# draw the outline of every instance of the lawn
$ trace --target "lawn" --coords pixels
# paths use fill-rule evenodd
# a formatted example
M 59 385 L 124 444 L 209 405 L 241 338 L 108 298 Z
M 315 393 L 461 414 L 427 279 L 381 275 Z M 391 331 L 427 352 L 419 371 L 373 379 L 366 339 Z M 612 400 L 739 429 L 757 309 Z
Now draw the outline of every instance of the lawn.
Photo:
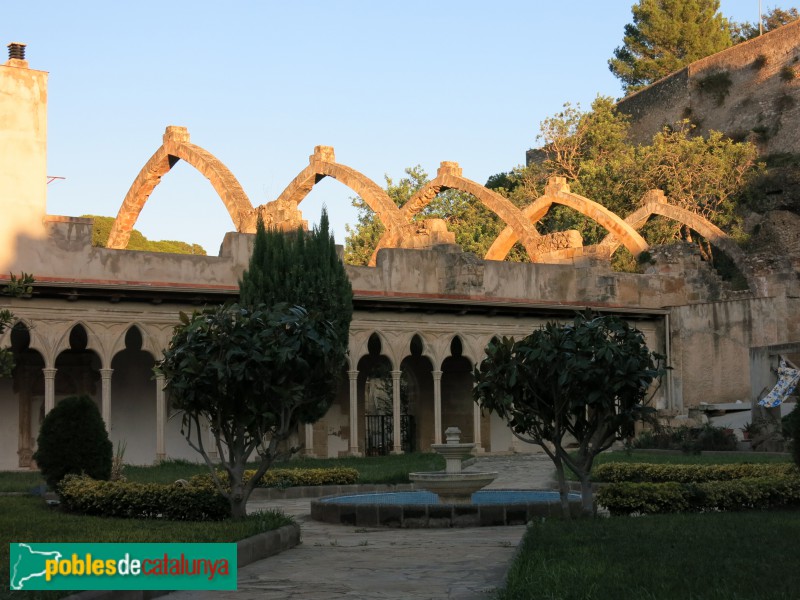
M 587 519 L 571 521 L 549 520 L 534 523 L 529 527 L 520 550 L 509 571 L 506 588 L 497 596 L 499 600 L 618 600 L 624 598 L 647 600 L 786 600 L 799 598 L 800 572 L 797 568 L 797 541 L 800 537 L 800 511 L 759 512 L 687 514 Z
M 9 591 L 9 542 L 228 542 L 234 542 L 265 531 L 269 531 L 292 522 L 291 518 L 275 512 L 255 513 L 240 521 L 199 522 L 129 519 L 116 519 L 68 514 L 47 506 L 41 498 L 29 496 L 0 496 L 0 598 L 34 597 Z M 57 599 L 59 594 L 41 596 Z

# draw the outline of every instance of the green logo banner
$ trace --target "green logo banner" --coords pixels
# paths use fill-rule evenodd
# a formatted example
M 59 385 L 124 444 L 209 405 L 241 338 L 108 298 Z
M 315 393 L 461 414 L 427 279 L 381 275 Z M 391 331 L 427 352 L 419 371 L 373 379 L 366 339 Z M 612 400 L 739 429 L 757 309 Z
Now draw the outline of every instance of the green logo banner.
M 232 543 L 10 543 L 10 590 L 237 590 L 237 545 Z

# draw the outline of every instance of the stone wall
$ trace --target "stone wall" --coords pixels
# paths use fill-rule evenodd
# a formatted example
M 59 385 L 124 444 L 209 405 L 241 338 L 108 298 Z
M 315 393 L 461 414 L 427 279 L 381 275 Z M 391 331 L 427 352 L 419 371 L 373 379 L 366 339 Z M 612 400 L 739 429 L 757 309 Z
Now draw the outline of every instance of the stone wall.
M 687 67 L 656 82 L 650 86 L 621 100 L 617 107 L 632 118 L 631 137 L 636 143 L 647 143 L 663 126 L 688 117 L 703 133 L 718 129 L 735 140 L 748 140 L 757 143 L 763 155 L 782 153 L 800 153 L 800 20 L 695 62 Z

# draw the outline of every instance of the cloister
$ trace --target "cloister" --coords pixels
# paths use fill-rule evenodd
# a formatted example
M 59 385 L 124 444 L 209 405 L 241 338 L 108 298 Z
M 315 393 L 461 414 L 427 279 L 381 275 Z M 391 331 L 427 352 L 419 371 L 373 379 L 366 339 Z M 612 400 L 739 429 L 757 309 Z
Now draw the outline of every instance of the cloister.
M 752 350 L 797 341 L 797 283 L 778 273 L 747 271 L 749 290 L 730 293 L 697 255 L 684 248 L 651 248 L 638 232 L 652 214 L 676 219 L 724 250 L 746 271 L 745 257 L 723 232 L 701 217 L 672 205 L 657 189 L 645 195 L 638 210 L 622 219 L 590 199 L 572 193 L 564 179 L 552 178 L 545 194 L 521 210 L 499 194 L 464 177 L 457 162 L 442 162 L 436 177 L 400 209 L 379 186 L 358 171 L 337 162 L 333 147 L 317 146 L 305 166 L 274 201 L 254 208 L 232 172 L 208 151 L 191 142 L 186 128 L 168 126 L 157 151 L 143 165 L 123 200 L 107 248 L 92 247 L 92 220 L 46 214 L 46 73 L 29 69 L 27 61 L 15 58 L 0 67 L 0 114 L 10 125 L 0 132 L 0 199 L 5 219 L 0 224 L 0 273 L 33 273 L 36 279 L 32 297 L 3 299 L 19 321 L 0 338 L 0 345 L 12 347 L 17 363 L 12 379 L 0 379 L 0 469 L 29 467 L 43 416 L 67 395 L 84 392 L 96 400 L 113 442 L 126 445 L 126 462 L 142 464 L 169 457 L 198 459 L 180 434 L 180 415 L 171 415 L 163 381 L 152 370 L 170 339 L 180 313 L 237 298 L 237 280 L 248 263 L 256 220 L 260 215 L 268 226 L 288 230 L 305 225 L 297 205 L 324 176 L 334 178 L 362 197 L 386 227 L 369 267 L 346 266 L 354 291 L 354 312 L 349 341 L 349 361 L 335 402 L 322 420 L 299 431 L 297 441 L 308 455 L 331 456 L 426 449 L 441 441 L 445 427 L 459 426 L 463 441 L 475 442 L 481 452 L 525 451 L 498 417 L 481 414 L 472 400 L 472 371 L 492 337 L 523 336 L 546 321 L 568 319 L 583 308 L 620 315 L 643 331 L 651 348 L 666 355 L 672 368 L 653 400 L 664 418 L 681 417 L 702 402 L 750 401 L 759 393 L 754 388 Z M 160 179 L 181 159 L 206 176 L 230 214 L 234 230 L 226 235 L 218 256 L 159 254 L 124 250 L 139 213 Z M 443 220 L 419 218 L 426 204 L 445 189 L 461 189 L 492 210 L 507 224 L 484 258 L 462 252 Z M 608 230 L 608 237 L 596 247 L 584 247 L 577 231 L 540 235 L 535 225 L 553 204 L 563 204 L 592 218 Z M 607 259 L 622 244 L 635 255 L 649 249 L 654 261 L 643 274 L 613 273 Z M 519 239 L 532 262 L 513 263 L 502 260 Z M 370 417 L 382 417 L 377 430 Z

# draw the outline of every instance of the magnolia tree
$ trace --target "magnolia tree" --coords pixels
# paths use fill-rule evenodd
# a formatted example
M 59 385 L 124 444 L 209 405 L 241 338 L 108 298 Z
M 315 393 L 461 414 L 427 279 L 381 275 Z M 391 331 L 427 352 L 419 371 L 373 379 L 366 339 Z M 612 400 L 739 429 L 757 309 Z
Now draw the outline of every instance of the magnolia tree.
M 490 343 L 486 349 L 486 357 L 475 371 L 474 398 L 480 406 L 506 420 L 514 435 L 523 441 L 541 446 L 555 465 L 564 515 L 569 517 L 568 488 L 565 476 L 565 465 L 580 479 L 583 513 L 590 515 L 594 512 L 590 475 L 594 458 L 616 441 L 632 434 L 634 422 L 653 410 L 645 406 L 651 385 L 664 374 L 663 356 L 648 350 L 642 333 L 615 316 L 593 316 L 589 313 L 578 315 L 571 323 L 561 324 L 550 322 L 518 342 L 507 338 Z M 577 443 L 577 450 L 567 449 L 567 445 Z
M 339 343 L 336 330 L 330 322 L 311 315 L 300 307 L 282 304 L 252 308 L 231 304 L 196 313 L 190 318 L 184 314 L 158 369 L 164 376 L 173 409 L 183 412 L 182 432 L 192 448 L 200 453 L 210 470 L 216 486 L 229 501 L 233 518 L 246 516 L 246 503 L 253 488 L 278 456 L 279 446 L 301 423 L 314 422 L 324 414 L 334 398 L 337 378 L 345 357 L 345 348 Z M 227 482 L 221 479 L 205 445 L 203 426 L 206 422 L 210 427 L 221 466 L 227 474 Z M 244 482 L 245 467 L 254 452 L 260 462 L 253 477 Z

